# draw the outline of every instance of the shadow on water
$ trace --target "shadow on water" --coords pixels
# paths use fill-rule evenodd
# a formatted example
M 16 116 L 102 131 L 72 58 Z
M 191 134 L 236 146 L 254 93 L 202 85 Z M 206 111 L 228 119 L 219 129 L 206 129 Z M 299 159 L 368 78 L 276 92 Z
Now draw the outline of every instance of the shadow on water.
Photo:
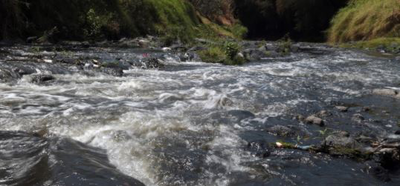
M 17 186 L 28 185 L 79 185 L 83 186 L 90 185 L 97 185 L 108 186 L 112 185 L 131 186 L 139 186 L 144 184 L 119 172 L 113 165 L 109 164 L 108 157 L 103 150 L 94 148 L 70 139 L 55 137 L 45 138 L 22 132 L 0 131 L 0 144 L 1 148 L 0 153 L 0 185 L 13 185 Z

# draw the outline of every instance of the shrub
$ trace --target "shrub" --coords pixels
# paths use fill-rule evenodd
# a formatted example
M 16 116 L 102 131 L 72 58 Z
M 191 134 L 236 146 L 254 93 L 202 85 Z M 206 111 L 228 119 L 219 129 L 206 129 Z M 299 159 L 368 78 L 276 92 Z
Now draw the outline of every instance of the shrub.
M 112 17 L 113 19 L 113 15 L 112 13 L 108 13 L 104 15 L 100 15 L 96 14 L 95 10 L 90 8 L 86 15 L 86 22 L 88 23 L 88 27 L 84 29 L 84 33 L 85 37 L 90 38 L 98 38 L 103 36 L 102 34 L 102 30 L 111 23 Z
M 233 42 L 227 42 L 223 44 L 224 45 L 216 44 L 211 45 L 205 50 L 203 50 L 198 53 L 202 61 L 206 62 L 217 63 L 221 63 L 227 65 L 241 65 L 245 63 L 245 59 L 242 56 L 238 55 L 240 50 L 240 46 L 237 43 Z
M 237 43 L 233 42 L 227 42 L 225 43 L 223 48 L 226 55 L 229 59 L 234 59 L 238 53 L 240 48 L 240 47 Z

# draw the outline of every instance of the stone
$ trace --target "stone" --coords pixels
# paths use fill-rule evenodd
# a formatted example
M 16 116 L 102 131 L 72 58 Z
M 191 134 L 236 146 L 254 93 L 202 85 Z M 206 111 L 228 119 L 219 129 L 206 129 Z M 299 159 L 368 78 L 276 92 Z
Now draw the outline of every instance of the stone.
M 371 108 L 369 107 L 363 107 L 362 110 L 363 112 L 367 112 L 371 111 Z
M 324 121 L 320 118 L 315 116 L 315 115 L 311 115 L 313 116 L 310 116 L 305 119 L 305 123 L 310 124 L 314 124 L 320 126 L 324 126 Z
M 336 106 L 335 108 L 341 112 L 347 112 L 349 108 L 344 106 Z
M 365 120 L 365 119 L 361 114 L 357 113 L 358 114 L 354 114 L 352 117 L 352 121 L 360 122 Z
M 327 112 L 329 111 L 323 110 L 316 114 L 317 117 L 326 117 L 331 116 L 331 113 Z
M 397 97 L 395 96 L 399 93 L 395 90 L 391 89 L 375 89 L 371 92 L 376 95 L 384 96 Z
M 333 146 L 337 146 L 350 148 L 354 148 L 357 146 L 359 146 L 355 140 L 355 139 L 346 135 L 344 135 L 340 133 L 336 134 L 329 135 L 329 136 L 325 138 L 324 143 Z
M 305 117 L 304 116 L 299 114 L 299 115 L 294 116 L 293 119 L 293 120 L 304 121 L 305 119 Z
M 287 137 L 290 136 L 294 136 L 295 132 L 291 129 L 285 126 L 274 126 L 267 129 L 268 132 L 277 136 Z
M 55 80 L 55 77 L 51 75 L 47 75 L 42 74 L 38 75 L 33 75 L 31 81 L 33 83 L 39 84 L 50 81 Z
M 38 38 L 37 36 L 31 36 L 33 37 L 29 37 L 26 39 L 26 43 L 31 43 L 35 42 Z

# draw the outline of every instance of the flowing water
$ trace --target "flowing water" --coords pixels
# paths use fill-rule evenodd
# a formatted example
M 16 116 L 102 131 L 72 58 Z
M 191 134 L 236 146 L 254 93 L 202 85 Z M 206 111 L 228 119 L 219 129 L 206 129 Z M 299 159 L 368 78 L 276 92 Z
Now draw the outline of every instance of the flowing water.
M 66 73 L 54 74 L 55 80 L 45 84 L 35 84 L 30 81 L 31 74 L 15 80 L 0 82 L 0 168 L 0 184 L 9 185 L 111 185 L 161 185 L 381 185 L 400 185 L 399 171 L 391 173 L 391 181 L 384 182 L 371 175 L 367 164 L 346 158 L 292 149 L 279 149 L 270 145 L 280 140 L 305 145 L 318 144 L 324 139 L 326 130 L 344 130 L 354 133 L 368 133 L 377 136 L 389 136 L 399 129 L 400 113 L 400 99 L 372 95 L 371 91 L 377 88 L 400 87 L 400 63 L 392 57 L 371 56 L 357 51 L 347 51 L 314 45 L 312 50 L 283 57 L 266 59 L 241 66 L 228 66 L 198 62 L 180 62 L 171 54 L 165 58 L 165 67 L 160 69 L 147 69 L 133 68 L 124 71 L 124 76 L 118 77 L 101 73 L 94 75 L 79 73 Z M 116 58 L 127 60 L 140 57 L 149 51 L 110 48 L 106 49 L 92 48 L 80 51 L 70 51 L 68 55 L 96 57 L 101 60 Z M 310 125 L 292 119 L 296 114 L 311 115 L 322 110 L 328 110 L 332 115 L 327 121 L 325 127 Z M 363 107 L 370 107 L 373 111 L 364 113 L 365 122 L 361 124 L 350 120 L 354 113 L 359 113 Z M 268 130 L 275 126 L 285 126 L 291 129 L 290 135 L 280 136 Z M 337 105 L 350 106 L 349 113 L 341 113 L 333 108 Z M 5 58 L 13 53 L 2 54 L 2 66 L 6 65 Z M 9 51 L 24 51 L 28 54 L 26 47 Z M 45 138 L 31 132 L 46 133 Z

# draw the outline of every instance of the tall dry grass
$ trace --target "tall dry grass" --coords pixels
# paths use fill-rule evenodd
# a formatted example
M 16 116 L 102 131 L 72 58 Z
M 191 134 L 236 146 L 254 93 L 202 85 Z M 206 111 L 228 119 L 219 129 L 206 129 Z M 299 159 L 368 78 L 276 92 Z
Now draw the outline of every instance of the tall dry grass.
M 340 43 L 352 41 L 364 41 L 384 37 L 400 37 L 400 0 L 352 0 L 347 7 L 341 9 L 331 22 L 331 26 L 328 32 L 328 41 L 332 43 Z

